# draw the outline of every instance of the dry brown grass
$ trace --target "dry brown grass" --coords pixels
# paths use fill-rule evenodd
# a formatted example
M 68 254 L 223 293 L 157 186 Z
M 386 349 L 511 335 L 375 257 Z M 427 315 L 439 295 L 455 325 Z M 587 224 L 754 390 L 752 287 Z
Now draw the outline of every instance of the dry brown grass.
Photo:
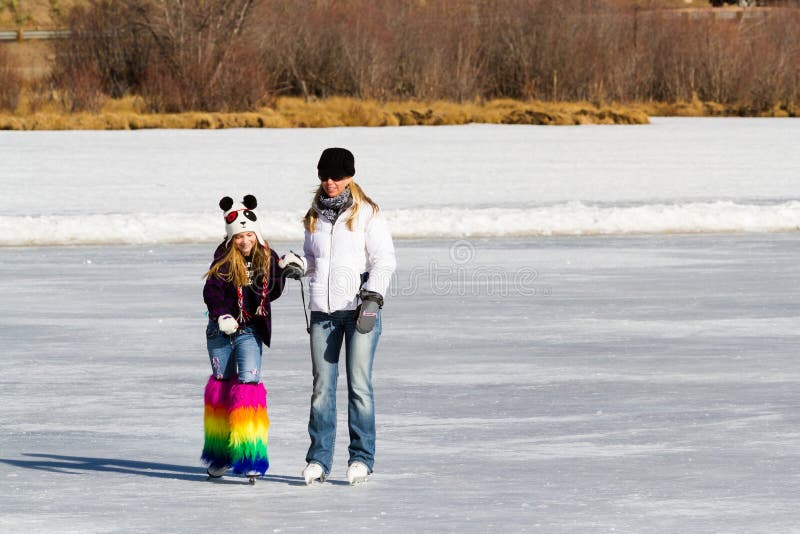
M 22 21 L 24 29 L 51 29 L 60 27 L 59 13 L 64 14 L 72 7 L 76 5 L 87 5 L 89 0 L 59 0 L 54 4 L 58 7 L 54 11 L 50 0 L 18 0 L 18 6 L 16 10 L 0 9 L 0 29 L 17 29 Z
M 627 106 L 597 106 L 590 103 L 546 102 L 526 102 L 507 99 L 492 100 L 487 102 L 461 103 L 442 101 L 423 102 L 410 100 L 384 102 L 337 97 L 328 99 L 305 102 L 299 98 L 281 98 L 276 102 L 275 109 L 296 127 L 361 126 L 448 125 L 475 123 L 555 125 L 596 124 L 644 124 L 648 122 L 647 115 L 638 109 Z
M 107 100 L 98 113 L 68 113 L 60 109 L 56 99 L 34 113 L 18 107 L 17 112 L 0 115 L 0 129 L 24 130 L 119 129 L 177 128 L 184 129 L 320 127 L 357 126 L 450 125 L 475 123 L 558 125 L 596 124 L 647 124 L 648 116 L 639 109 L 625 106 L 598 106 L 588 103 L 523 102 L 505 99 L 479 103 L 425 102 L 411 101 L 382 103 L 377 101 L 346 98 L 306 101 L 300 98 L 279 98 L 272 107 L 264 107 L 254 112 L 232 113 L 202 113 L 152 114 L 142 112 L 144 105 L 140 97 Z
M 47 76 L 50 72 L 53 59 L 52 47 L 50 42 L 41 41 L 7 42 L 0 43 L 0 50 L 6 53 L 15 60 L 17 73 L 23 80 L 31 80 Z
M 702 101 L 695 96 L 692 100 L 671 103 L 665 102 L 647 102 L 634 105 L 650 116 L 697 117 L 723 117 L 730 116 L 753 117 L 776 117 L 780 118 L 795 117 L 800 117 L 800 105 L 792 104 L 777 104 L 768 109 L 757 110 L 747 105 L 725 104 L 709 101 Z

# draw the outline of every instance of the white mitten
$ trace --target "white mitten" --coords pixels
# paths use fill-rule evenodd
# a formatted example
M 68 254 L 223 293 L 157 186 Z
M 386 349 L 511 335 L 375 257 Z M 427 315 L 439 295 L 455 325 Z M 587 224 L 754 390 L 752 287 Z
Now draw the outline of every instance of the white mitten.
M 305 259 L 291 251 L 279 259 L 278 266 L 284 270 L 284 275 L 289 278 L 300 279 L 305 274 L 307 265 Z
M 228 335 L 234 334 L 238 329 L 239 326 L 237 321 L 230 315 L 226 314 L 219 317 L 218 322 L 219 330 Z

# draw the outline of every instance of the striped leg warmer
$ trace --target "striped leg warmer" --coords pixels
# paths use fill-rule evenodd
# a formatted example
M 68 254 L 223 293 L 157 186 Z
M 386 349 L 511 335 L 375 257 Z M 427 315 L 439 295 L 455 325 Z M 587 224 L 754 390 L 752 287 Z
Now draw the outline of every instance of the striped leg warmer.
M 229 447 L 234 471 L 241 474 L 256 472 L 262 475 L 266 472 L 269 466 L 268 455 L 268 438 L 269 420 L 267 410 L 267 393 L 263 383 L 253 384 L 241 384 L 237 383 L 231 388 L 230 405 L 230 434 Z
M 225 380 L 217 380 L 213 375 L 208 380 L 205 390 L 204 428 L 205 440 L 201 458 L 209 467 L 218 467 L 231 465 L 232 461 L 229 446 L 230 433 L 229 414 L 230 395 L 232 386 L 237 383 L 237 379 Z

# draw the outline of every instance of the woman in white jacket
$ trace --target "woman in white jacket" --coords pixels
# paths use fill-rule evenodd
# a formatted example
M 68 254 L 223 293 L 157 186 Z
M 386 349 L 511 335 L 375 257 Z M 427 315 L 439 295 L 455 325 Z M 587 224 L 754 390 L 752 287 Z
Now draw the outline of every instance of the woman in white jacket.
M 373 469 L 375 448 L 375 422 L 372 379 L 372 366 L 382 327 L 380 311 L 396 265 L 393 243 L 386 221 L 376 203 L 367 196 L 353 180 L 355 172 L 353 153 L 343 148 L 324 149 L 318 164 L 318 174 L 321 184 L 304 219 L 305 233 L 304 251 L 310 295 L 310 339 L 313 374 L 313 389 L 308 430 L 311 442 L 303 475 L 307 484 L 324 481 L 331 469 L 336 431 L 336 393 L 339 357 L 343 341 L 345 346 L 348 393 L 349 456 L 347 477 L 351 485 L 365 481 Z M 288 256 L 285 262 L 294 263 Z

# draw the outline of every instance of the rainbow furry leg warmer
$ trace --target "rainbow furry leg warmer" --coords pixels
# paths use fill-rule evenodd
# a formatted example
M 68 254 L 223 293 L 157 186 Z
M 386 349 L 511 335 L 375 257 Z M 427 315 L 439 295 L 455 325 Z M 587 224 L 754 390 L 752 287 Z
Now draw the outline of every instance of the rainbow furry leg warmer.
M 229 411 L 231 389 L 237 382 L 236 377 L 229 380 L 217 380 L 213 375 L 208 380 L 205 390 L 204 429 L 205 439 L 201 458 L 209 467 L 217 467 L 228 466 L 232 464 L 229 443 L 230 436 Z
M 230 412 L 229 416 L 230 430 L 229 448 L 232 460 L 232 466 L 235 472 L 241 474 L 246 474 L 254 472 L 263 475 L 269 467 L 268 454 L 268 438 L 269 420 L 267 410 L 267 393 L 263 383 L 249 383 L 243 384 L 237 383 L 231 388 L 230 399 Z

